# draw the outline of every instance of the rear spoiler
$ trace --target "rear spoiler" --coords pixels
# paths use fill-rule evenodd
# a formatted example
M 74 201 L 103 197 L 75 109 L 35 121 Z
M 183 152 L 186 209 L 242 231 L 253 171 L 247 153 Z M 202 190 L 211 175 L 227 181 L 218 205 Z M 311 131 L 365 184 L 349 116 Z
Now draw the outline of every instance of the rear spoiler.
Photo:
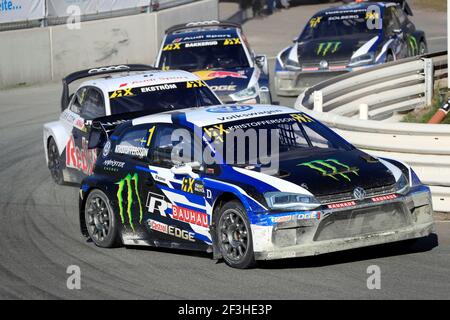
M 166 30 L 166 34 L 170 34 L 179 31 L 193 29 L 198 29 L 204 27 L 226 27 L 233 28 L 242 29 L 241 25 L 237 23 L 226 21 L 222 21 L 210 20 L 212 21 L 207 21 L 193 22 L 185 24 L 181 24 L 173 26 L 170 28 Z
M 92 120 L 87 120 L 84 124 L 91 129 L 89 131 L 88 150 L 89 149 L 103 148 L 106 142 L 114 132 L 118 126 L 131 120 L 137 118 L 147 115 L 152 114 L 147 110 L 143 111 L 133 112 L 108 116 L 103 117 Z
M 154 67 L 149 65 L 139 64 L 129 64 L 125 65 L 117 65 L 107 66 L 89 69 L 84 70 L 73 73 L 69 75 L 62 79 L 63 89 L 61 101 L 61 110 L 64 111 L 68 107 L 70 100 L 69 85 L 73 82 L 85 78 L 109 74 L 127 72 L 143 71 L 158 70 Z
M 406 0 L 393 0 L 389 1 L 375 1 L 373 2 L 391 3 L 395 3 L 400 4 L 405 13 L 410 16 L 413 16 L 413 12 L 411 8 Z M 360 2 L 371 2 L 374 0 L 343 0 L 344 3 L 349 4 L 347 3 Z

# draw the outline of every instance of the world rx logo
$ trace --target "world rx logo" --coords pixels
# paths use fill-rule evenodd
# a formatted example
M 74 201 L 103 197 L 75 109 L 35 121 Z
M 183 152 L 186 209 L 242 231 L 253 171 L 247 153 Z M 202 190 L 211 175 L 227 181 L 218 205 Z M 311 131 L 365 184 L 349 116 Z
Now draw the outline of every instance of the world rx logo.
M 3 11 L 7 11 L 20 10 L 22 9 L 21 5 L 15 5 L 12 1 L 4 0 L 0 0 L 0 12 Z
M 342 163 L 335 159 L 329 159 L 325 160 L 317 160 L 300 164 L 297 166 L 304 166 L 315 170 L 323 176 L 329 177 L 335 180 L 339 181 L 338 175 L 348 181 L 351 181 L 350 175 L 353 174 L 357 176 L 359 175 L 358 173 L 359 169 L 355 167 L 351 167 L 347 165 Z
M 316 54 L 320 56 L 326 56 L 329 52 L 334 53 L 338 51 L 341 45 L 341 42 L 323 42 L 321 43 L 320 43 L 317 49 Z

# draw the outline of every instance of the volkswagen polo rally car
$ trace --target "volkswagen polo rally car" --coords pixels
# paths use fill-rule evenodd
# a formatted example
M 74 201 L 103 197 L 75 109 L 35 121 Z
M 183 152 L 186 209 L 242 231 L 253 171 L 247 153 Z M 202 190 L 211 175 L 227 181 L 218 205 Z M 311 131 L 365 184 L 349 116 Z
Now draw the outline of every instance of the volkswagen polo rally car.
M 97 150 L 88 149 L 92 120 L 102 118 L 104 123 L 109 125 L 146 114 L 158 113 L 163 111 L 221 104 L 220 100 L 216 96 L 201 79 L 194 75 L 184 71 L 161 71 L 147 65 L 119 65 L 85 70 L 74 73 L 63 79 L 63 90 L 61 106 L 62 112 L 59 121 L 44 124 L 43 136 L 47 163 L 53 179 L 57 184 L 70 183 L 80 183 L 85 176 L 92 174 L 97 157 Z M 69 94 L 69 85 L 75 81 L 94 76 L 98 77 L 82 83 L 74 95 Z
M 101 247 L 112 247 L 120 245 L 138 245 L 208 251 L 217 259 L 222 257 L 232 267 L 249 268 L 258 260 L 279 259 L 314 255 L 360 247 L 423 237 L 429 235 L 433 229 L 432 206 L 429 188 L 422 184 L 412 169 L 399 161 L 373 157 L 357 149 L 324 125 L 304 113 L 285 107 L 261 105 L 253 106 L 225 105 L 167 112 L 135 119 L 119 125 L 112 133 L 98 140 L 98 146 L 104 145 L 103 151 L 97 160 L 93 175 L 84 180 L 80 189 L 79 215 L 82 234 Z
M 278 95 L 297 95 L 309 87 L 332 77 L 362 68 L 368 67 L 399 59 L 427 53 L 427 46 L 425 34 L 422 30 L 417 30 L 407 14 L 413 15 L 409 8 L 405 6 L 406 2 L 398 1 L 398 3 L 390 2 L 364 2 L 335 7 L 320 11 L 309 20 L 302 33 L 294 40 L 294 44 L 282 50 L 277 57 L 275 69 L 275 84 Z
M 167 30 L 155 65 L 164 70 L 173 69 L 187 70 L 196 74 L 211 87 L 224 103 L 271 103 L 269 76 L 266 55 L 255 55 L 242 32 L 240 25 L 228 22 L 204 21 L 175 26 Z

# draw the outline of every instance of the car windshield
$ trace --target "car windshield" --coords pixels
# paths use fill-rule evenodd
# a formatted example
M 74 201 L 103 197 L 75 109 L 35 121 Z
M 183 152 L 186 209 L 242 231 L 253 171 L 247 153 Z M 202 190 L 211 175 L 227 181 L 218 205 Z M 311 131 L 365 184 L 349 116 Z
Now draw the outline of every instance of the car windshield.
M 139 112 L 151 109 L 152 113 L 196 107 L 217 105 L 221 103 L 206 85 L 205 82 L 200 81 L 192 81 L 166 84 L 118 90 L 109 93 L 111 112 L 112 115 L 133 112 Z
M 364 10 L 364 13 L 359 12 L 355 13 L 341 13 L 328 16 L 317 16 L 312 18 L 305 28 L 298 41 L 304 41 L 316 39 L 345 36 L 359 34 L 375 34 L 380 31 L 375 28 L 368 28 L 368 20 L 365 18 L 370 18 Z
M 263 163 L 262 158 L 268 155 L 277 156 L 281 159 L 308 157 L 315 153 L 321 152 L 348 151 L 354 149 L 354 147 L 325 126 L 303 113 L 295 113 L 272 116 L 254 118 L 210 126 L 203 128 L 206 136 L 221 158 L 220 161 L 229 164 L 254 164 Z
M 159 67 L 164 70 L 172 69 L 170 70 L 179 69 L 188 71 L 211 70 L 248 68 L 249 64 L 247 56 L 239 38 L 234 39 L 216 40 L 170 44 L 166 44 L 163 48 L 160 61 Z

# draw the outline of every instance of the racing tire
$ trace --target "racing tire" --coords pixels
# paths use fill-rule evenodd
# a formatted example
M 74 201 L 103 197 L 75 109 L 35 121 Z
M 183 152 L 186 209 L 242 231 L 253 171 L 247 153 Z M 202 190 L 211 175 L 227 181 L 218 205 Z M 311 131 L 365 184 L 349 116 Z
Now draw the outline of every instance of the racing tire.
M 253 242 L 250 224 L 247 217 L 247 213 L 239 201 L 231 201 L 228 202 L 220 208 L 220 212 L 215 217 L 217 246 L 226 264 L 233 268 L 240 269 L 248 269 L 254 267 L 256 263 L 253 248 Z
M 48 167 L 50 171 L 51 175 L 52 178 L 55 183 L 59 185 L 64 185 L 65 183 L 62 169 L 61 168 L 61 161 L 59 151 L 56 143 L 53 137 L 51 137 L 48 143 Z
M 85 226 L 91 240 L 94 242 L 96 246 L 104 248 L 112 248 L 120 246 L 120 241 L 118 220 L 115 215 L 109 200 L 106 194 L 100 190 L 96 189 L 90 192 L 85 203 L 84 213 L 85 215 Z

